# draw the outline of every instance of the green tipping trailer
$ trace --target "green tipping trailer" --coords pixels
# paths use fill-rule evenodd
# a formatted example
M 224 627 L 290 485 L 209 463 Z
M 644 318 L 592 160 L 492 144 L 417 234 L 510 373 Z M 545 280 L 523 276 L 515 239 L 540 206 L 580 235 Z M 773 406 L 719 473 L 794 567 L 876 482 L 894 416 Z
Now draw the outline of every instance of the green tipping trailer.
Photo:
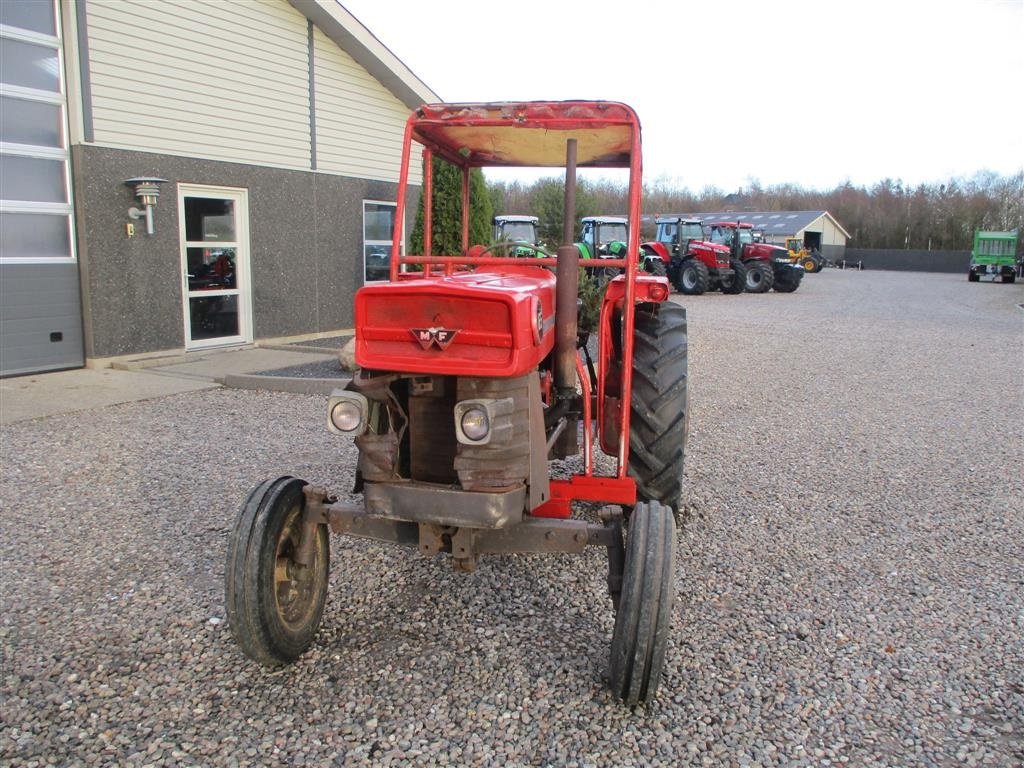
M 978 282 L 984 274 L 994 280 L 1000 276 L 1003 283 L 1014 283 L 1016 275 L 1017 265 L 1018 230 L 1005 232 L 976 230 L 975 232 L 968 275 L 968 281 Z

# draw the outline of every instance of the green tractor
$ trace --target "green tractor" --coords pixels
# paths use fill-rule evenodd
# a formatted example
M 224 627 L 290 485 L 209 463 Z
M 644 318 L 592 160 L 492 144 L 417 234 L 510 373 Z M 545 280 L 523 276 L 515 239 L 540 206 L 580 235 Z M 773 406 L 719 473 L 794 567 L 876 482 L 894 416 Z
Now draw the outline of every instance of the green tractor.
M 502 255 L 521 256 L 539 256 L 538 249 L 540 242 L 538 230 L 539 226 L 539 217 L 527 215 L 497 215 L 492 218 L 492 241 L 494 245 L 495 252 Z
M 590 216 L 581 219 L 581 241 L 576 243 L 582 259 L 622 259 L 626 257 L 628 236 L 627 218 L 617 216 Z M 641 270 L 656 276 L 667 276 L 667 268 L 664 258 L 643 244 L 639 253 Z

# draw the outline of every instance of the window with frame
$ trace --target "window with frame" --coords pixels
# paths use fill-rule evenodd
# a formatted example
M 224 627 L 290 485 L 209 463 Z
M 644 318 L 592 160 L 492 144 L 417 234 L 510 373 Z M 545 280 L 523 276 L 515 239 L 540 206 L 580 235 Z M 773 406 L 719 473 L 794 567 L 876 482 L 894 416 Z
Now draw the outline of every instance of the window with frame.
M 1 0 L 0 5 L 0 176 L 0 260 L 7 262 L 39 262 L 66 261 L 75 258 L 72 246 L 72 211 L 68 143 L 65 112 L 66 106 L 59 21 L 54 0 Z
M 387 280 L 390 274 L 390 256 L 396 220 L 397 204 L 381 201 L 363 201 L 363 228 L 364 282 L 371 282 Z M 400 243 L 400 254 L 404 255 L 404 238 Z

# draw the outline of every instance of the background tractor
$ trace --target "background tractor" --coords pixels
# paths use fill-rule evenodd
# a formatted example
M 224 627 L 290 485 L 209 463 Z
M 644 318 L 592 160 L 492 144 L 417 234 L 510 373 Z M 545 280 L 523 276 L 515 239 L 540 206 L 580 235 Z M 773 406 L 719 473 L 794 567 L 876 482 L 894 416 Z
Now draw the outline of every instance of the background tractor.
M 690 295 L 700 295 L 709 290 L 719 289 L 726 294 L 739 294 L 745 290 L 746 268 L 741 260 L 732 258 L 728 246 L 705 241 L 701 221 L 677 216 L 663 216 L 656 219 L 656 240 L 642 244 L 642 249 L 658 254 L 668 265 L 667 274 L 671 282 L 680 292 Z
M 1015 283 L 1017 268 L 1017 250 L 1019 234 L 1016 230 L 999 232 L 976 230 L 974 237 L 968 274 L 969 281 L 975 282 L 980 280 L 982 276 L 990 277 L 993 283 L 998 276 L 1005 283 Z
M 493 217 L 492 224 L 492 242 L 515 244 L 508 247 L 511 255 L 530 256 L 538 255 L 535 248 L 541 244 L 538 231 L 539 223 L 539 217 L 527 215 L 498 215 Z
M 488 553 L 581 553 L 593 545 L 608 551 L 608 587 L 615 613 L 608 678 L 613 693 L 630 705 L 653 698 L 661 677 L 674 601 L 676 525 L 688 428 L 686 310 L 670 301 L 667 279 L 640 273 L 636 258 L 608 259 L 606 265 L 623 270 L 604 288 L 596 330 L 598 366 L 588 368 L 580 357 L 577 317 L 580 256 L 568 216 L 556 257 L 539 248 L 539 257 L 496 255 L 493 246 L 470 243 L 468 217 L 463 213 L 461 253 L 401 256 L 401 226 L 395 228 L 388 282 L 363 286 L 355 294 L 355 372 L 350 383 L 327 398 L 326 429 L 359 448 L 354 478 L 358 501 L 340 501 L 326 489 L 289 476 L 267 479 L 254 488 L 242 506 L 230 536 L 225 581 L 228 622 L 234 637 L 246 655 L 271 667 L 295 661 L 314 640 L 327 599 L 329 531 L 407 546 L 426 556 L 449 555 L 455 570 L 470 571 Z M 425 180 L 437 156 L 462 169 L 465 201 L 472 169 L 488 165 L 565 168 L 565 211 L 575 210 L 576 167 L 630 168 L 627 253 L 639 252 L 641 174 L 639 121 L 633 109 L 619 103 L 578 101 L 423 105 L 407 122 L 397 198 L 397 221 L 406 221 L 407 187 L 415 147 L 422 147 Z M 423 254 L 431 254 L 433 205 L 431 184 L 424 184 Z M 575 460 L 552 473 L 550 462 L 570 457 Z
M 614 258 L 619 259 L 626 258 L 628 238 L 628 218 L 615 216 L 591 216 L 582 218 L 580 222 L 580 241 L 577 245 L 583 258 Z M 667 273 L 667 260 L 664 256 L 649 249 L 646 245 L 639 250 L 641 269 L 650 274 L 664 277 Z
M 746 291 L 753 293 L 763 293 L 773 289 L 779 292 L 794 292 L 799 286 L 804 274 L 803 266 L 791 263 L 787 249 L 766 243 L 757 243 L 753 241 L 752 228 L 749 223 L 722 221 L 705 225 L 705 231 L 709 240 L 714 243 L 724 244 L 730 248 L 732 258 L 740 260 L 746 268 Z

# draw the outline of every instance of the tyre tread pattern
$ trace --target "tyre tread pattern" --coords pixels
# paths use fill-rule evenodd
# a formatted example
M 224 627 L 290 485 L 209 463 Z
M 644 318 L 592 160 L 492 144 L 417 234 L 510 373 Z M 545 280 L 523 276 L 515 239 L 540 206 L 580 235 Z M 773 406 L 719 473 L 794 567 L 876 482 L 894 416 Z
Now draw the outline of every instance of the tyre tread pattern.
M 673 302 L 659 305 L 656 314 L 637 313 L 635 322 L 632 399 L 628 472 L 636 481 L 638 497 L 642 500 L 656 500 L 678 512 L 681 492 L 688 426 L 687 379 L 687 331 L 686 310 Z
M 639 503 L 631 516 L 628 532 L 622 595 L 613 633 L 610 670 L 610 680 L 613 693 L 630 706 L 650 701 L 656 693 L 660 682 L 671 621 L 674 596 L 676 529 L 671 511 L 657 502 Z

